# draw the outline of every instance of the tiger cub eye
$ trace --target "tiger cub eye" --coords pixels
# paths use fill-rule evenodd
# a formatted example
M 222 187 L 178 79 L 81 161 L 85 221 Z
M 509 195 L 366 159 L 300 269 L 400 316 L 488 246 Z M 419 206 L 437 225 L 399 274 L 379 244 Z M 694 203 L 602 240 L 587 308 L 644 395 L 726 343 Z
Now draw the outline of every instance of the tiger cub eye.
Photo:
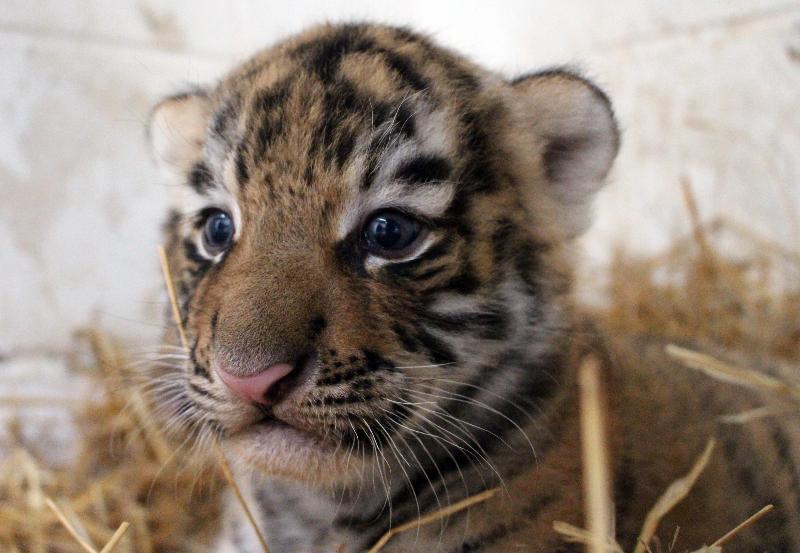
M 371 253 L 384 257 L 394 257 L 401 256 L 419 237 L 422 225 L 416 220 L 404 214 L 394 211 L 384 211 L 373 216 L 364 226 L 363 237 L 367 250 Z
M 233 222 L 230 216 L 225 212 L 221 210 L 217 210 L 208 215 L 203 228 L 203 238 L 204 244 L 209 253 L 215 254 L 220 253 L 230 247 L 233 241 L 235 231 Z

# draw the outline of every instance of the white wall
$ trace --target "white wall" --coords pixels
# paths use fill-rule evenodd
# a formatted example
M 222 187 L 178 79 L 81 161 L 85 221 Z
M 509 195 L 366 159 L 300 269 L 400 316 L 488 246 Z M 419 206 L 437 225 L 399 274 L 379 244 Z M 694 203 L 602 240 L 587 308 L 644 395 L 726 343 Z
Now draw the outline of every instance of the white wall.
M 2 0 L 0 7 L 0 241 L 0 356 L 59 355 L 70 347 L 72 330 L 93 322 L 138 341 L 156 339 L 161 284 L 156 257 L 164 191 L 155 178 L 144 142 L 143 123 L 155 99 L 188 83 L 207 82 L 253 50 L 315 21 L 361 18 L 408 24 L 434 34 L 440 41 L 510 74 L 558 63 L 579 63 L 611 93 L 625 131 L 623 149 L 612 180 L 598 203 L 598 222 L 586 240 L 591 259 L 602 263 L 611 243 L 620 240 L 639 250 L 656 251 L 687 226 L 678 183 L 688 177 L 697 190 L 704 218 L 726 213 L 795 248 L 800 242 L 800 3 L 771 0 L 699 0 L 594 2 L 590 0 L 479 2 L 270 2 L 253 0 L 156 2 L 151 0 Z

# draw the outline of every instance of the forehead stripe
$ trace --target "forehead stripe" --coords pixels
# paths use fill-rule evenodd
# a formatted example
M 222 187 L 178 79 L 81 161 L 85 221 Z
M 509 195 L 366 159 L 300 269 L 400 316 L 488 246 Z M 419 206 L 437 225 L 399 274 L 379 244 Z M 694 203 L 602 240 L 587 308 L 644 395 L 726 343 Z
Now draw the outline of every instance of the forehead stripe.
M 414 69 L 414 61 L 391 47 L 395 45 L 407 50 L 412 47 L 420 57 L 439 66 L 452 85 L 468 92 L 475 92 L 479 87 L 479 81 L 469 68 L 461 61 L 435 47 L 424 36 L 420 36 L 401 28 L 392 29 L 390 44 L 379 44 L 367 34 L 369 26 L 350 24 L 341 27 L 324 38 L 297 46 L 292 54 L 326 83 L 336 79 L 342 59 L 349 54 L 364 53 L 382 56 L 387 66 L 408 86 L 416 91 L 425 91 L 432 95 L 430 84 L 427 79 Z
M 391 71 L 395 74 L 408 86 L 416 91 L 421 91 L 429 88 L 429 83 L 414 68 L 412 63 L 403 55 L 386 47 L 380 45 L 372 38 L 366 35 L 366 28 L 358 25 L 346 25 L 327 37 L 316 43 L 308 45 L 303 45 L 295 50 L 295 55 L 304 59 L 305 65 L 326 83 L 334 81 L 337 77 L 342 60 L 349 54 L 361 53 L 380 57 Z
M 323 82 L 323 114 L 318 122 L 310 155 L 321 154 L 325 163 L 334 163 L 341 168 L 352 156 L 360 126 L 366 120 L 378 130 L 368 147 L 362 189 L 368 189 L 384 148 L 400 135 L 410 138 L 414 136 L 416 128 L 413 106 L 407 94 L 402 101 L 386 101 L 363 94 L 340 71 L 341 62 L 349 53 L 371 55 L 404 85 L 412 97 L 421 93 L 431 102 L 430 84 L 415 66 L 416 61 L 411 58 L 416 52 L 437 64 L 442 64 L 443 59 L 427 57 L 428 47 L 423 40 L 409 42 L 398 37 L 371 36 L 369 28 L 359 25 L 347 25 L 324 37 L 296 47 L 289 55 Z M 250 168 L 259 162 L 279 135 L 287 130 L 288 123 L 282 109 L 292 90 L 292 83 L 301 75 L 296 73 L 276 84 L 257 93 L 250 103 L 251 108 L 245 117 L 257 119 L 249 135 L 240 144 L 234 158 L 237 178 L 241 186 L 250 179 Z M 412 161 L 397 178 L 415 184 L 444 180 L 449 176 L 450 168 L 446 160 L 432 158 Z M 218 112 L 217 126 L 230 117 Z M 229 102 L 219 111 L 230 112 L 233 102 Z M 393 43 L 406 49 L 403 53 L 393 49 Z
M 366 168 L 361 186 L 362 190 L 367 190 L 371 187 L 377 165 L 384 152 L 384 148 L 395 139 L 400 136 L 409 139 L 414 138 L 416 126 L 414 113 L 403 103 L 395 106 L 385 103 L 381 103 L 374 106 L 372 115 L 377 129 L 389 122 L 389 126 L 384 130 L 379 130 L 372 139 L 368 147 L 368 156 Z
M 284 130 L 285 123 L 279 108 L 286 101 L 289 91 L 289 85 L 288 81 L 283 81 L 276 86 L 259 91 L 251 103 L 251 111 L 244 116 L 261 120 L 259 125 L 253 127 L 249 135 L 240 140 L 237 146 L 234 161 L 236 169 L 236 177 L 241 188 L 249 181 L 250 174 L 248 166 L 248 161 L 253 161 L 263 156 L 277 135 Z M 233 103 L 226 103 L 217 115 L 228 120 L 229 127 L 233 111 Z
M 327 163 L 336 162 L 337 166 L 341 167 L 349 157 L 355 145 L 356 138 L 352 126 L 352 121 L 347 121 L 355 114 L 365 113 L 369 104 L 369 100 L 361 96 L 350 82 L 342 79 L 325 90 L 324 99 L 324 111 L 327 115 L 321 123 L 319 134 L 321 138 L 320 145 L 325 148 L 324 157 Z
M 188 183 L 195 192 L 199 194 L 203 194 L 209 190 L 213 185 L 213 177 L 211 172 L 206 163 L 202 161 L 198 161 L 192 168 L 188 177 Z
M 263 157 L 275 137 L 284 130 L 285 123 L 281 108 L 288 98 L 289 92 L 289 85 L 285 80 L 274 87 L 259 92 L 254 99 L 251 117 L 256 118 L 260 124 L 254 127 L 255 139 L 255 147 L 254 158 Z
M 357 25 L 344 25 L 329 36 L 314 42 L 299 46 L 295 51 L 296 55 L 304 59 L 308 68 L 316 73 L 319 78 L 326 82 L 335 78 L 342 59 L 347 54 L 366 50 L 373 46 L 373 41 L 365 38 L 363 34 L 363 28 Z
M 451 171 L 451 165 L 449 161 L 441 156 L 431 155 L 422 155 L 403 162 L 395 174 L 395 179 L 402 181 L 409 184 L 426 184 L 446 180 L 450 177 Z
M 229 147 L 233 144 L 233 136 L 238 115 L 238 111 L 237 106 L 240 100 L 235 96 L 224 101 L 222 105 L 216 112 L 213 117 L 210 127 L 210 132 L 216 137 Z
M 240 188 L 244 188 L 249 179 L 249 170 L 247 164 L 246 154 L 246 149 L 244 142 L 240 142 L 236 149 L 235 159 L 236 173 L 236 177 L 239 183 Z
M 384 48 L 376 48 L 370 52 L 382 56 L 386 64 L 400 79 L 417 92 L 430 89 L 429 82 L 413 69 L 413 65 L 406 57 L 395 52 Z

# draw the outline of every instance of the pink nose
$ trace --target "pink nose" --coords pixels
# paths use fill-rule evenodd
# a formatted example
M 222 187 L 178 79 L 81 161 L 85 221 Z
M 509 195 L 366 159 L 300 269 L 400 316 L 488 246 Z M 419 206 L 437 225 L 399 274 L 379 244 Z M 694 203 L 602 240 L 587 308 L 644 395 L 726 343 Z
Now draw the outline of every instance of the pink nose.
M 223 381 L 235 394 L 244 399 L 252 402 L 266 404 L 271 402 L 267 399 L 267 395 L 270 390 L 274 386 L 294 369 L 293 365 L 285 363 L 280 363 L 271 366 L 259 373 L 255 375 L 243 377 L 234 376 L 224 370 L 223 368 L 217 367 L 217 373 Z

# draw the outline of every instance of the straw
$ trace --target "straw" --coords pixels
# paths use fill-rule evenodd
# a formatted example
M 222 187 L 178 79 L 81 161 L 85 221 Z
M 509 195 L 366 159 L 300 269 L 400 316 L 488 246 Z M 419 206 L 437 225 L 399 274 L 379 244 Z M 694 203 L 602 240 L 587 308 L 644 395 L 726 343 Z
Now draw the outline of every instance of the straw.
M 709 355 L 681 347 L 674 344 L 669 344 L 664 348 L 667 354 L 677 359 L 690 368 L 701 371 L 715 379 L 741 386 L 765 391 L 774 395 L 800 402 L 800 387 L 796 387 L 762 372 L 742 368 L 729 364 Z
M 112 536 L 108 543 L 101 549 L 100 553 L 110 553 L 113 549 L 119 542 L 123 536 L 130 526 L 130 524 L 124 520 Z
M 62 525 L 82 548 L 89 553 L 97 553 L 93 546 L 86 541 L 80 534 L 66 516 L 50 497 L 46 497 L 45 500 L 46 505 L 52 510 Z
M 368 553 L 378 553 L 386 544 L 390 539 L 396 535 L 434 522 L 477 504 L 487 500 L 495 495 L 501 488 L 493 488 L 468 497 L 449 506 L 409 522 L 388 530 L 368 551 Z
M 768 504 L 757 512 L 752 515 L 723 536 L 712 543 L 712 546 L 721 547 L 727 543 L 743 530 L 754 524 L 774 508 L 773 504 Z
M 158 252 L 163 276 L 171 305 L 173 315 L 179 334 L 182 346 L 188 351 L 189 350 L 188 341 L 184 331 L 176 294 L 167 256 L 164 247 L 159 244 Z
M 588 534 L 592 537 L 589 543 L 589 553 L 607 553 L 613 530 L 611 497 L 608 466 L 608 454 L 605 434 L 603 409 L 601 400 L 600 367 L 598 359 L 590 355 L 581 363 L 578 374 L 578 381 L 580 388 L 582 461 L 584 470 L 584 496 Z
M 645 553 L 655 533 L 662 518 L 668 514 L 676 505 L 686 498 L 708 463 L 715 447 L 715 442 L 712 438 L 707 444 L 704 450 L 691 469 L 685 476 L 674 481 L 659 498 L 647 514 L 633 553 Z
M 269 553 L 269 549 L 265 539 L 249 507 L 239 486 L 233 476 L 223 451 L 219 443 L 214 440 L 214 445 L 217 451 L 221 468 L 225 478 L 228 482 L 233 490 L 238 501 L 242 507 L 249 522 L 255 532 L 264 553 Z

